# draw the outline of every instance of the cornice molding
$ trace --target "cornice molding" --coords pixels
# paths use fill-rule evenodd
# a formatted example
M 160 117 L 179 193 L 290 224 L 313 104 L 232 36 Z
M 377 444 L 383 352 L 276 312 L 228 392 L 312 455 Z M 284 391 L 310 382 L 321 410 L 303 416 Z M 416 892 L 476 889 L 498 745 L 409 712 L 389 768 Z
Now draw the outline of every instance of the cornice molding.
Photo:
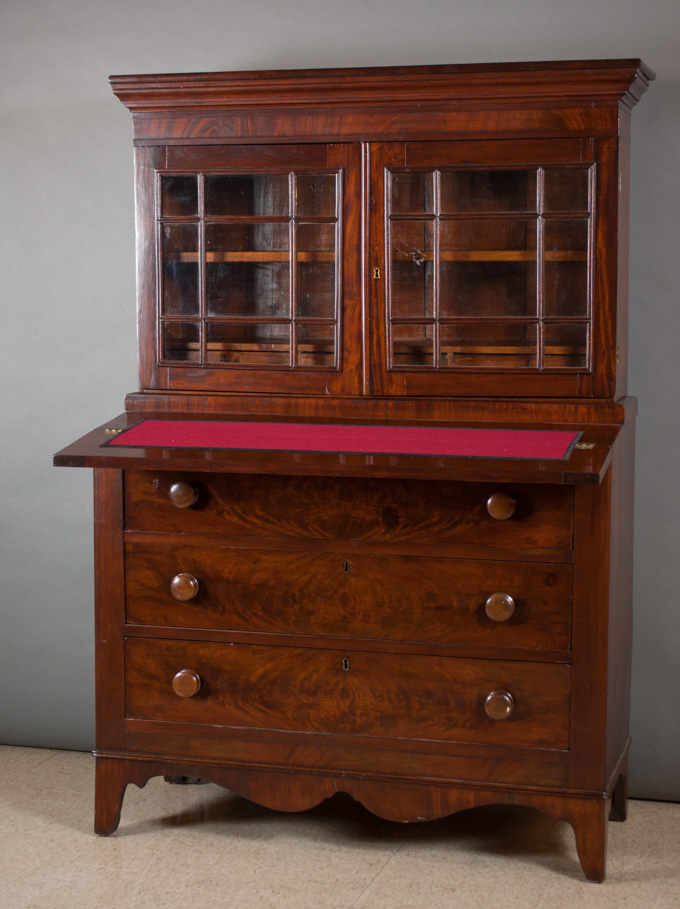
M 494 106 L 536 106 L 574 104 L 624 105 L 631 109 L 656 75 L 638 59 L 602 60 L 384 68 L 299 70 L 110 76 L 113 92 L 130 111 L 223 110 L 260 107 L 265 109 L 333 107 L 371 105 L 391 106 L 440 103 L 450 106 L 476 105 L 493 101 Z

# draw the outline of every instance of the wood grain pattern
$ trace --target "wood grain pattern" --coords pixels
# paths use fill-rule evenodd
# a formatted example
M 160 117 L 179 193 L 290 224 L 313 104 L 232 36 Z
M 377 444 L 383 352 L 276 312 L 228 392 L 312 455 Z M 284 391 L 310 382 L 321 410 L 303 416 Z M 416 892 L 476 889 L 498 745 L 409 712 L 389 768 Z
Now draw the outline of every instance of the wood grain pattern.
M 123 472 L 97 468 L 94 472 L 94 525 L 95 529 L 94 570 L 95 592 L 97 607 L 95 614 L 96 698 L 95 706 L 96 738 L 99 748 L 122 748 L 124 740 L 122 724 L 124 713 L 124 692 L 120 680 L 123 674 L 124 658 L 123 632 L 121 618 L 124 612 L 125 594 L 124 579 L 123 530 Z
M 184 481 L 195 485 L 200 494 L 196 506 L 180 511 L 168 503 L 166 488 L 174 479 L 172 472 L 126 472 L 126 528 L 130 530 L 162 530 L 166 532 L 213 532 L 233 535 L 358 540 L 377 542 L 408 541 L 412 544 L 470 543 L 482 546 L 524 549 L 535 552 L 572 548 L 573 491 L 565 487 L 508 486 L 500 489 L 490 484 L 461 484 L 420 481 L 391 482 L 358 478 L 339 485 L 329 478 L 183 474 Z M 503 522 L 492 519 L 486 509 L 486 501 L 495 492 L 512 493 L 518 505 L 512 518 Z
M 627 749 L 629 738 L 631 673 L 633 640 L 633 533 L 635 473 L 635 420 L 631 420 L 622 432 L 612 467 L 612 489 L 611 512 L 612 539 L 610 553 L 610 579 L 607 649 L 607 696 L 608 700 L 605 763 L 605 773 L 615 773 L 619 755 Z M 627 811 L 627 767 L 622 770 L 623 780 L 616 802 L 616 815 L 625 817 Z
M 134 639 L 126 641 L 126 715 L 131 718 L 168 720 L 179 723 L 209 723 L 224 726 L 284 729 L 335 735 L 362 735 L 445 741 L 460 741 L 564 749 L 568 742 L 569 666 L 557 664 L 471 660 L 357 652 Z M 485 715 L 484 702 L 489 694 L 500 687 L 511 692 L 516 704 L 511 718 L 499 724 Z M 201 678 L 200 692 L 190 698 L 177 698 L 171 687 L 172 677 L 185 666 Z
M 481 101 L 516 105 L 520 99 L 536 106 L 547 101 L 564 102 L 574 98 L 580 101 L 618 102 L 624 93 L 629 106 L 636 101 L 654 78 L 654 72 L 638 59 L 604 60 L 368 68 L 178 74 L 120 75 L 109 77 L 114 92 L 130 110 L 153 110 L 199 106 L 205 109 L 247 106 L 287 107 L 291 102 L 314 107 L 320 104 L 355 102 L 358 95 L 365 104 L 397 105 L 404 102 Z
M 126 548 L 126 621 L 139 624 L 390 640 L 444 642 L 520 649 L 528 651 L 569 651 L 571 620 L 571 566 L 559 564 L 464 560 L 357 553 L 248 549 L 201 545 L 187 546 L 179 536 L 160 544 L 127 543 Z M 487 599 L 501 590 L 513 595 L 514 611 L 500 622 L 488 617 Z M 177 572 L 187 572 L 197 579 L 198 591 L 188 602 L 178 602 L 170 586 Z
M 578 854 L 587 878 L 595 882 L 604 880 L 606 865 L 606 813 L 610 803 L 603 794 L 600 798 L 588 799 L 578 795 L 524 790 L 505 790 L 477 785 L 451 786 L 307 774 L 297 778 L 286 773 L 266 772 L 195 762 L 190 765 L 175 762 L 171 758 L 138 760 L 117 756 L 99 755 L 97 759 L 98 833 L 108 836 L 117 829 L 125 785 L 129 782 L 143 787 L 153 775 L 171 777 L 188 773 L 217 783 L 261 804 L 277 810 L 298 811 L 309 809 L 337 791 L 346 791 L 374 813 L 387 819 L 401 822 L 429 820 L 481 805 L 498 804 L 524 805 L 536 808 L 556 820 L 566 820 L 574 829 Z
M 265 768 L 275 770 L 283 769 L 289 773 L 329 772 L 379 779 L 429 779 L 450 782 L 457 781 L 478 782 L 482 780 L 493 786 L 543 787 L 552 788 L 567 786 L 568 752 L 561 750 L 522 748 L 508 749 L 498 745 L 403 740 L 361 736 L 345 736 L 331 740 L 307 733 L 279 731 L 273 734 L 258 730 L 230 728 L 226 738 L 222 727 L 155 721 L 127 719 L 125 725 L 127 751 L 139 757 L 165 753 L 179 763 L 190 763 L 197 755 L 209 762 L 243 766 L 247 769 Z
M 216 394 L 152 392 L 148 389 L 143 393 L 131 393 L 126 396 L 126 417 L 137 423 L 141 415 L 171 413 L 175 415 L 220 414 L 244 417 L 267 414 L 281 418 L 295 416 L 311 419 L 349 420 L 381 423 L 405 421 L 410 424 L 474 424 L 479 421 L 495 423 L 527 423 L 590 426 L 599 424 L 600 431 L 612 432 L 612 425 L 626 421 L 626 412 L 633 413 L 637 407 L 637 399 L 630 396 L 615 401 L 603 400 L 542 400 L 520 399 L 485 400 L 465 398 L 459 396 L 433 399 L 415 396 L 400 401 L 396 409 L 394 400 L 369 397 L 348 397 L 340 401 L 333 399 L 326 401 L 310 396 L 265 395 L 258 399 Z

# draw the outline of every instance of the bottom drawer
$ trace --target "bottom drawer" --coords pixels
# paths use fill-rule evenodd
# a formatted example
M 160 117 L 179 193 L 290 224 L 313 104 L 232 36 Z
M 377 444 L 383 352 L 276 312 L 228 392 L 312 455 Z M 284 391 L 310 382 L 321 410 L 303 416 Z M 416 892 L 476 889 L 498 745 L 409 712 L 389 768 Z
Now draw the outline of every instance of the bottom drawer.
M 126 714 L 127 718 L 316 733 L 567 749 L 569 717 L 569 665 L 561 664 L 485 660 L 303 648 L 128 638 L 126 642 Z

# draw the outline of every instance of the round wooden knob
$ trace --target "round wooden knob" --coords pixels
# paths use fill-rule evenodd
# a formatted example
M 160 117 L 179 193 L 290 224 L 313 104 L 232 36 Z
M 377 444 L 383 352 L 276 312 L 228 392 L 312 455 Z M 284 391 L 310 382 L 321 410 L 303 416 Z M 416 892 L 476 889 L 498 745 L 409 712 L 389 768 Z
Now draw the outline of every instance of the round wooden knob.
M 190 698 L 197 694 L 201 687 L 201 678 L 195 671 L 188 669 L 183 669 L 174 676 L 172 682 L 172 688 L 176 695 L 183 698 Z
M 183 481 L 179 481 L 172 484 L 168 491 L 168 498 L 173 505 L 179 508 L 188 508 L 194 505 L 198 498 L 198 490 L 191 484 Z
M 486 507 L 489 515 L 496 520 L 508 520 L 515 512 L 517 503 L 515 498 L 510 494 L 503 492 L 493 492 L 487 500 Z
M 486 698 L 484 706 L 485 711 L 488 717 L 494 720 L 502 720 L 506 719 L 512 714 L 515 704 L 513 696 L 507 691 L 501 690 L 497 690 L 491 692 Z
M 170 592 L 175 599 L 182 601 L 186 601 L 191 599 L 197 595 L 199 588 L 199 581 L 191 574 L 182 572 L 173 577 L 170 583 Z
M 513 598 L 508 594 L 499 592 L 493 594 L 488 597 L 485 603 L 485 612 L 490 619 L 496 622 L 503 622 L 508 620 L 513 614 L 515 610 L 515 603 Z

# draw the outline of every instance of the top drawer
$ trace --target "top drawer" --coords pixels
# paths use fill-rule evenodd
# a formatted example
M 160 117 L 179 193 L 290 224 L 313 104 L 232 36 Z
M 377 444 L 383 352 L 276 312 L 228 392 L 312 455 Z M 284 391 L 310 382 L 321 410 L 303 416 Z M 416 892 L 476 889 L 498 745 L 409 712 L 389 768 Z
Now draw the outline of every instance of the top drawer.
M 435 546 L 463 544 L 541 552 L 572 548 L 573 512 L 573 491 L 570 487 L 380 479 L 193 473 L 177 473 L 170 471 L 127 471 L 125 482 L 125 522 L 127 530 L 184 533 L 214 533 L 253 537 L 355 540 L 376 543 L 403 543 Z

